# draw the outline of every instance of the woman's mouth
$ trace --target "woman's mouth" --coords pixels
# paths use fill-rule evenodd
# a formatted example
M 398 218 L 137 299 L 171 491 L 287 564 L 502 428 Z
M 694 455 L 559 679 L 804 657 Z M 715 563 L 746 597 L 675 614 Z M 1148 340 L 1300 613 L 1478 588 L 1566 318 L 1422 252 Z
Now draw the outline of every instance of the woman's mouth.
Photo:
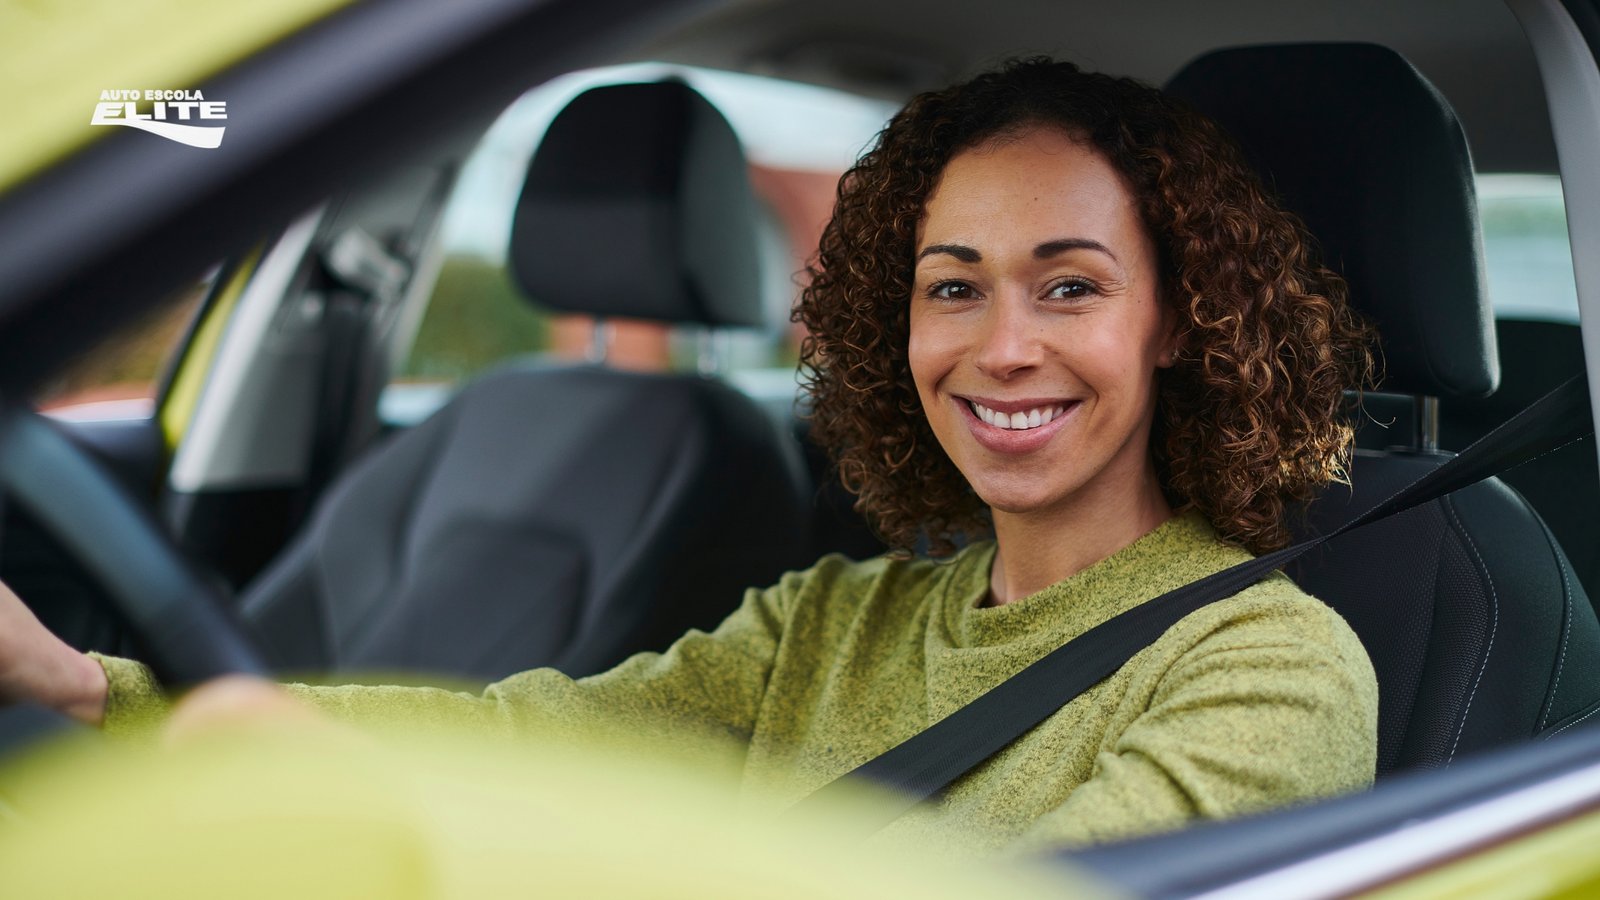
M 1025 453 L 1041 447 L 1072 418 L 1081 403 L 1075 400 L 1047 399 L 1012 402 L 957 397 L 955 402 L 967 413 L 964 417 L 975 440 L 986 449 L 999 453 Z
M 985 423 L 997 428 L 1012 430 L 1026 430 L 1047 424 L 1064 413 L 1068 404 L 1060 403 L 1037 406 L 1024 410 L 1008 413 L 993 409 L 974 400 L 966 400 L 974 414 Z

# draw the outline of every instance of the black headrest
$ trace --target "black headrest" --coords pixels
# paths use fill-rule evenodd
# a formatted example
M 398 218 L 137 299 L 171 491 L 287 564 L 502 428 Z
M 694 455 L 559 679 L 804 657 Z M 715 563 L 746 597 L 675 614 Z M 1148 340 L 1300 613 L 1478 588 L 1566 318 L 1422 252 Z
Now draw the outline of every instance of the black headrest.
M 1472 165 L 1461 125 L 1441 95 L 1403 58 L 1387 48 L 1366 44 L 1306 44 L 1228 49 L 1203 55 L 1180 71 L 1166 87 L 1228 130 L 1288 208 L 1300 216 L 1322 245 L 1325 262 L 1348 280 L 1352 303 L 1376 323 L 1383 341 L 1387 374 L 1383 389 L 1425 395 L 1481 397 L 1495 390 L 1499 377 L 1491 308 L 1486 294 Z
M 565 312 L 720 325 L 762 325 L 754 207 L 745 158 L 736 135 L 722 115 L 696 91 L 679 81 L 597 87 L 580 94 L 553 120 L 532 160 L 512 225 L 510 268 L 527 297 L 544 306 Z

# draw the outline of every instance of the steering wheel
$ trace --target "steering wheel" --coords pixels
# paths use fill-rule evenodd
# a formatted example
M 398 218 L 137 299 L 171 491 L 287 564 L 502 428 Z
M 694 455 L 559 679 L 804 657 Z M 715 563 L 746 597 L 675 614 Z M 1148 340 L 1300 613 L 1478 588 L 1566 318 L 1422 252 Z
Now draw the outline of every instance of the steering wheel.
M 0 488 L 11 501 L 21 505 L 68 550 L 107 594 L 149 655 L 145 661 L 163 684 L 176 689 L 229 673 L 267 676 L 270 671 L 257 645 L 227 610 L 217 588 L 183 554 L 151 515 L 98 463 L 35 411 L 10 405 L 0 411 Z

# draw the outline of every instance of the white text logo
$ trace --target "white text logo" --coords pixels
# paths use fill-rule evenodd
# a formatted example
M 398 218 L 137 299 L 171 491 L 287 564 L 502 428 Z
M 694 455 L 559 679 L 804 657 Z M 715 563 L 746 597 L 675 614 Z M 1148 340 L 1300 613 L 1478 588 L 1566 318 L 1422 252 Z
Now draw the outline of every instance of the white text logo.
M 226 101 L 207 101 L 199 90 L 102 90 L 90 125 L 116 125 L 136 128 L 192 147 L 214 149 L 220 145 L 226 126 L 184 124 L 188 122 L 227 120 Z M 140 100 L 147 102 L 146 108 L 141 111 Z

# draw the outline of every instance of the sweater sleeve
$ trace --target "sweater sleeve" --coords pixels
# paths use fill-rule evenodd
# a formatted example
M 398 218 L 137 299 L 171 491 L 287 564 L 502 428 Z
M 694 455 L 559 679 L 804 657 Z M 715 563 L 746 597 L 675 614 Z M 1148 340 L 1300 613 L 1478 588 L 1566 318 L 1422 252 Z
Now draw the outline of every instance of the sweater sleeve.
M 786 621 L 786 598 L 804 575 L 791 573 L 771 589 L 748 591 L 741 605 L 712 632 L 690 631 L 663 653 L 639 653 L 609 671 L 575 681 L 554 669 L 536 669 L 513 675 L 475 694 L 427 687 L 289 684 L 287 690 L 338 719 L 370 729 L 434 727 L 479 729 L 512 737 L 564 738 L 600 735 L 647 741 L 695 737 L 748 742 Z M 107 672 L 109 688 L 105 726 L 107 733 L 135 736 L 149 735 L 163 720 L 170 705 L 149 670 L 138 662 L 96 655 Z
M 1373 781 L 1376 758 L 1377 688 L 1371 665 L 1358 640 L 1336 613 L 1307 597 L 1292 616 L 1245 616 L 1222 625 L 1181 656 L 1162 676 L 1147 709 L 1096 755 L 1090 778 L 1070 794 L 1062 805 L 1036 821 L 1013 849 L 1024 853 L 1165 830 L 1199 818 L 1218 819 L 1367 788 Z

